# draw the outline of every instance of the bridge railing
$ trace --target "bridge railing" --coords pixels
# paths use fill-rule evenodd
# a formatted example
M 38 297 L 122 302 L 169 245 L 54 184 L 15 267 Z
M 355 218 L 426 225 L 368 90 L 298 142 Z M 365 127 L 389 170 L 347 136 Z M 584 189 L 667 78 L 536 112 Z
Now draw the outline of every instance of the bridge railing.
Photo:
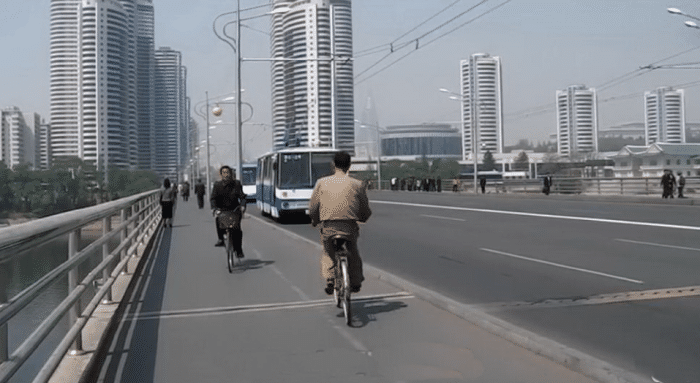
M 33 382 L 48 382 L 66 353 L 70 351 L 76 353 L 82 351 L 82 340 L 81 331 L 102 300 L 110 301 L 112 286 L 117 277 L 124 271 L 130 259 L 138 250 L 139 245 L 147 242 L 159 226 L 161 216 L 157 190 L 87 208 L 72 211 L 0 229 L 0 264 L 22 256 L 30 250 L 68 234 L 68 259 L 14 296 L 7 297 L 9 275 L 0 275 L 0 383 L 6 383 L 31 356 L 67 313 L 69 317 L 69 330 L 50 356 Z M 8 347 L 8 322 L 48 288 L 68 275 L 68 293 L 66 298 L 55 308 L 10 355 Z M 83 249 L 79 250 L 81 230 L 101 224 L 102 235 Z M 102 261 L 79 280 L 78 266 L 101 253 Z M 83 306 L 81 299 L 86 291 L 100 285 L 90 301 Z M 110 252 L 110 242 L 114 238 L 119 238 L 119 244 Z M 119 224 L 112 229 L 112 218 Z

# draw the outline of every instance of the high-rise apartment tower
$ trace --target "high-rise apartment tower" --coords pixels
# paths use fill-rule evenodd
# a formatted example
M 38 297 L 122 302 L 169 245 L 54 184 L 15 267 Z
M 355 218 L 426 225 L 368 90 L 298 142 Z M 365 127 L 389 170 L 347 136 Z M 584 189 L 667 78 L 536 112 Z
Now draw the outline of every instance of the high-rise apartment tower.
M 598 142 L 597 97 L 595 89 L 588 88 L 584 85 L 572 85 L 566 89 L 556 91 L 557 115 L 557 133 L 558 153 L 567 157 L 579 153 L 598 152 Z
M 289 8 L 287 12 L 273 14 L 271 29 L 272 82 L 273 144 L 275 149 L 298 146 L 305 147 L 331 147 L 354 152 L 354 98 L 352 50 L 352 20 L 350 0 L 309 0 L 303 1 L 275 0 L 273 4 L 274 9 Z
M 145 36 L 153 33 L 152 0 L 51 0 L 51 113 L 50 117 L 51 137 L 51 151 L 53 158 L 76 156 L 97 166 L 99 170 L 114 168 L 135 168 L 139 162 L 140 128 L 150 129 L 147 124 L 141 124 L 137 110 L 142 107 L 139 90 L 152 84 L 142 76 L 142 50 L 138 44 Z
M 647 91 L 644 95 L 645 127 L 645 141 L 647 146 L 657 142 L 666 143 L 686 143 L 685 130 L 685 117 L 684 90 L 680 89 L 676 90 L 669 87 L 662 87 L 652 91 Z
M 488 150 L 492 153 L 502 153 L 504 144 L 503 127 L 503 115 L 501 62 L 500 57 L 493 56 L 483 53 L 472 54 L 469 59 L 461 61 L 460 66 L 461 70 L 462 118 L 462 140 L 463 144 L 462 159 L 467 160 L 476 148 L 476 153 L 484 153 Z

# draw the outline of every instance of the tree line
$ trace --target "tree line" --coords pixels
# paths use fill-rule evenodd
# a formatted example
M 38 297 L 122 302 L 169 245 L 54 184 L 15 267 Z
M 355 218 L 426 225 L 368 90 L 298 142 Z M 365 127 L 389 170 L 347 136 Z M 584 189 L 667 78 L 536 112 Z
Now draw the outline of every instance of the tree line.
M 124 197 L 155 189 L 160 186 L 159 177 L 151 171 L 133 171 L 117 169 L 108 171 L 105 183 L 105 173 L 96 170 L 95 166 L 76 157 L 59 159 L 50 170 L 33 170 L 26 164 L 10 169 L 4 162 L 0 162 L 0 217 L 6 217 L 13 213 L 18 213 L 25 216 L 39 218 L 63 212 L 95 205 L 99 203 Z

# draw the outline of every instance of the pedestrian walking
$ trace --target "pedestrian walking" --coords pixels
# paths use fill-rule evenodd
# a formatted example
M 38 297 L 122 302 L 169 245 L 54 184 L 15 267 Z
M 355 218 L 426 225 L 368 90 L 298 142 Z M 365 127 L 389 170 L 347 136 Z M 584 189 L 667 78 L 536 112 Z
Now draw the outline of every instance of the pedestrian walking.
M 182 193 L 183 201 L 187 202 L 189 198 L 190 192 L 190 187 L 191 187 L 188 181 L 185 181 L 183 184 Z
M 173 212 L 175 203 L 177 199 L 177 190 L 175 185 L 171 185 L 170 179 L 166 178 L 161 189 L 159 193 L 159 199 L 162 210 L 162 218 L 164 223 L 164 227 L 172 227 Z
M 673 198 L 673 191 L 675 184 L 675 178 L 670 170 L 665 169 L 663 175 L 661 179 L 661 184 L 663 191 L 662 198 Z
M 681 172 L 678 172 L 678 198 L 685 198 L 683 194 L 683 192 L 685 184 L 685 179 Z
M 543 179 L 543 184 L 544 184 L 543 188 L 543 192 L 545 195 L 549 195 L 550 193 L 551 184 L 550 177 L 546 176 L 544 176 Z
M 481 178 L 480 180 L 480 184 L 482 192 L 482 194 L 485 194 L 485 190 L 487 181 L 486 180 L 485 178 Z
M 204 205 L 204 196 L 206 193 L 206 188 L 201 179 L 198 179 L 197 183 L 195 184 L 194 191 L 197 197 L 198 205 L 199 209 L 203 209 Z
M 441 192 L 442 190 L 442 182 L 441 177 L 438 177 L 436 183 L 437 181 L 437 192 Z

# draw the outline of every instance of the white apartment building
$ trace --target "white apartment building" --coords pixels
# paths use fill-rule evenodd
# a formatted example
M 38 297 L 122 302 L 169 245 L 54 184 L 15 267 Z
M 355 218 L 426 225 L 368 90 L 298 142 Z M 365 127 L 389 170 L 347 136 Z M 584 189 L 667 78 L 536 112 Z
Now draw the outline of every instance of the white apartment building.
M 462 161 L 474 158 L 474 149 L 478 153 L 489 151 L 493 153 L 503 153 L 504 144 L 503 125 L 502 73 L 500 57 L 490 55 L 486 53 L 472 54 L 468 60 L 460 61 L 462 117 Z
M 645 131 L 645 144 L 650 145 L 654 143 L 670 143 L 681 144 L 686 143 L 684 90 L 680 89 L 678 90 L 668 87 L 660 87 L 653 91 L 644 92 Z
M 598 152 L 598 139 L 597 96 L 595 89 L 588 88 L 584 85 L 573 85 L 564 90 L 558 90 L 556 94 L 557 116 L 557 132 L 558 154 L 564 156 L 570 156 L 582 153 Z
M 5 162 L 8 167 L 13 169 L 20 164 L 28 164 L 32 169 L 37 168 L 38 160 L 37 152 L 39 146 L 37 133 L 40 131 L 40 117 L 38 113 L 34 113 L 22 112 L 18 107 L 14 106 L 6 108 L 1 111 L 1 121 L 2 125 L 0 135 L 0 160 Z
M 187 114 L 188 100 L 185 94 L 186 73 L 182 64 L 182 54 L 167 47 L 161 47 L 155 51 L 155 87 L 154 92 L 156 96 L 154 107 L 154 149 L 155 157 L 153 170 L 163 177 L 168 177 L 173 182 L 177 179 L 177 175 L 183 170 L 183 164 L 189 159 L 187 155 L 189 146 L 188 141 L 189 115 Z
M 272 82 L 273 145 L 276 149 L 287 147 L 332 147 L 354 152 L 354 97 L 352 49 L 352 16 L 350 0 L 274 0 L 273 9 L 290 8 L 287 12 L 273 14 L 271 29 Z
M 50 119 L 51 153 L 53 158 L 76 156 L 95 165 L 101 170 L 112 168 L 134 168 L 138 163 L 139 132 L 137 128 L 139 123 L 137 98 L 139 87 L 147 87 L 153 84 L 137 75 L 141 71 L 137 45 L 137 35 L 152 33 L 152 25 L 143 25 L 139 23 L 152 21 L 152 0 L 51 0 L 51 114 Z M 143 11 L 146 16 L 138 17 Z

